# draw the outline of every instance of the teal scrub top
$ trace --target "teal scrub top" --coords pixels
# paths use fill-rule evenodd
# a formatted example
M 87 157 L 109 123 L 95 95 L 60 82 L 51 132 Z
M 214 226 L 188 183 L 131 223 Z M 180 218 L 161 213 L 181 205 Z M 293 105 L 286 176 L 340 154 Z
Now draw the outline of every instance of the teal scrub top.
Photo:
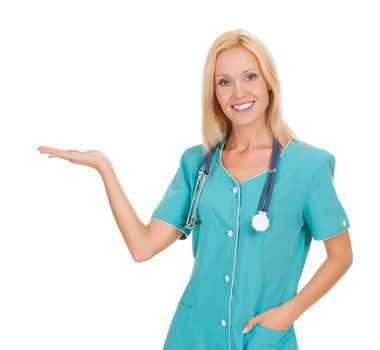
M 335 156 L 329 152 L 300 140 L 290 140 L 280 154 L 268 215 L 271 224 L 265 232 L 256 232 L 251 225 L 251 218 L 257 213 L 260 197 L 268 175 L 268 169 L 257 175 L 239 183 L 234 178 L 224 167 L 221 156 L 226 140 L 215 149 L 210 168 L 199 203 L 195 219 L 200 219 L 201 223 L 190 231 L 182 226 L 186 221 L 200 165 L 204 157 L 202 144 L 187 148 L 182 154 L 179 166 L 162 199 L 150 218 L 162 221 L 178 229 L 182 233 L 180 239 L 186 239 L 192 233 L 192 250 L 195 261 L 190 279 L 178 303 L 165 340 L 164 350 L 243 350 L 265 350 L 269 349 L 296 350 L 298 346 L 293 323 L 286 331 L 277 331 L 259 324 L 246 334 L 241 333 L 248 320 L 257 315 L 284 303 L 296 295 L 299 282 L 312 240 L 325 240 L 341 234 L 350 227 L 347 215 L 337 195 L 333 180 L 335 165 Z

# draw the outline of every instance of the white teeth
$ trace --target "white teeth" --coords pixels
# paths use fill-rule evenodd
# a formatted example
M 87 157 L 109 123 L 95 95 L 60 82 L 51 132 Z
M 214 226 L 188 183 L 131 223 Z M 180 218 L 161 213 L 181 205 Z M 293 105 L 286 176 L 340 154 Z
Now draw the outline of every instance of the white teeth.
M 253 102 L 240 105 L 233 105 L 232 107 L 235 109 L 241 110 L 246 109 L 253 105 L 255 101 Z

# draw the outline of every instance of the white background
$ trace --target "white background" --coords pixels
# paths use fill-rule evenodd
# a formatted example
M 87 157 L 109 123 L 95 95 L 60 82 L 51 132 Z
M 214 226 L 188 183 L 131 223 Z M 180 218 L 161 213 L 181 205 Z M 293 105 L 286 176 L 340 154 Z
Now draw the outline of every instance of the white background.
M 147 224 L 179 164 L 179 158 L 185 148 L 201 143 L 201 81 L 204 61 L 211 43 L 224 31 L 242 28 L 258 36 L 268 47 L 276 61 L 283 91 L 284 118 L 302 140 L 331 152 L 336 156 L 335 186 L 351 223 L 350 233 L 354 254 L 354 264 L 335 286 L 294 323 L 300 349 L 371 349 L 378 344 L 379 287 L 374 284 L 379 275 L 378 189 L 378 155 L 375 151 L 379 116 L 379 23 L 374 1 L 317 1 L 219 1 L 201 3 L 170 1 L 13 1 L 0 2 L 0 147 L 1 156 L 0 207 L 0 348 L 5 350 L 22 349 L 161 349 L 176 306 L 189 279 L 193 263 L 191 239 L 177 242 L 144 264 L 134 262 L 113 217 L 100 175 L 93 169 L 56 158 L 49 159 L 37 151 L 39 145 L 78 150 L 99 149 L 111 160 L 126 194 L 143 222 Z M 323 243 L 313 241 L 298 290 L 308 282 L 326 256 Z

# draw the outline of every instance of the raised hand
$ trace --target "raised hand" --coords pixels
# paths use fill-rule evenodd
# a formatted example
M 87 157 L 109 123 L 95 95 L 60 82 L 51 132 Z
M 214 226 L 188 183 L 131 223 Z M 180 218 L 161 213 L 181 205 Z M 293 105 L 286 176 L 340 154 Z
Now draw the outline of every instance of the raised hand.
M 96 150 L 88 150 L 83 152 L 75 150 L 66 150 L 42 146 L 40 146 L 36 149 L 42 154 L 49 154 L 48 158 L 52 158 L 56 157 L 58 158 L 65 159 L 73 163 L 83 165 L 99 170 L 99 166 L 101 165 L 103 161 L 107 159 L 106 155 L 100 151 Z

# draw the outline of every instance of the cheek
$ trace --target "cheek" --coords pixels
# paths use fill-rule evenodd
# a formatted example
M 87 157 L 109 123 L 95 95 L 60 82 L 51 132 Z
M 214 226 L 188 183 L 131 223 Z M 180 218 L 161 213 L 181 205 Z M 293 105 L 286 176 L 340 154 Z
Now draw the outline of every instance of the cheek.
M 220 89 L 216 89 L 215 94 L 216 97 L 219 103 L 222 107 L 225 107 L 230 99 L 230 95 L 225 91 L 221 91 Z
M 262 97 L 263 98 L 268 97 L 268 91 L 267 84 L 263 81 L 259 84 L 257 84 L 256 89 L 256 93 Z

